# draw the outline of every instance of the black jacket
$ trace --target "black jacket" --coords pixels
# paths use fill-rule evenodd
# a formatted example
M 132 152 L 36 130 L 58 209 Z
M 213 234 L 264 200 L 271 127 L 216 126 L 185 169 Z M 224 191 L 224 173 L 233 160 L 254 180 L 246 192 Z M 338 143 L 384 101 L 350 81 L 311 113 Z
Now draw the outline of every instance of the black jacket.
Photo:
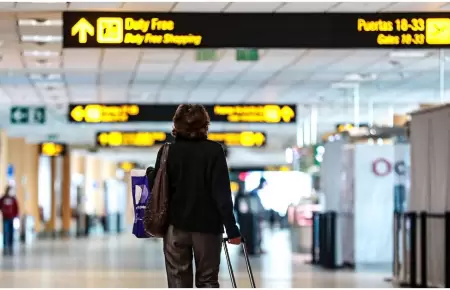
M 177 137 L 174 142 L 170 144 L 167 165 L 170 198 L 169 205 L 169 223 L 183 231 L 219 234 L 223 233 L 223 227 L 225 226 L 228 238 L 240 237 L 240 233 L 234 216 L 228 168 L 222 146 L 215 142 L 204 139 L 188 139 Z M 159 171 L 159 165 L 162 152 L 160 148 L 155 166 L 155 172 Z

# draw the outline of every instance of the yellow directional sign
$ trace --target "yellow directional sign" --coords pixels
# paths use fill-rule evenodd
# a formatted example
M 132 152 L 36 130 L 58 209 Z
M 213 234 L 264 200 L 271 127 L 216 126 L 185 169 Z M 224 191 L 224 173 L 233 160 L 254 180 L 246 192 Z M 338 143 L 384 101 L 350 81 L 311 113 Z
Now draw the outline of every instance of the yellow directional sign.
M 214 113 L 213 117 L 218 116 L 226 116 L 228 122 L 237 123 L 288 123 L 295 122 L 296 113 L 294 112 L 295 107 L 286 105 L 250 105 L 218 105 L 214 106 Z
M 151 147 L 157 145 L 163 144 L 166 142 L 173 140 L 173 138 L 170 133 L 162 132 L 140 131 L 105 131 L 103 132 L 98 132 L 96 143 L 98 147 Z M 210 132 L 208 135 L 208 139 L 228 146 L 247 147 L 263 147 L 266 143 L 266 137 L 265 133 L 261 132 L 243 131 L 245 132 Z
M 89 21 L 84 18 L 81 18 L 71 29 L 71 35 L 75 37 L 78 33 L 78 39 L 79 43 L 83 43 L 81 44 L 87 43 L 88 38 L 88 34 L 90 36 L 94 36 L 95 32 L 95 28 L 94 27 Z
M 168 139 L 168 134 L 164 132 L 125 132 L 114 131 L 110 132 L 101 132 L 97 134 L 97 145 L 101 147 L 150 147 L 155 145 L 164 143 Z
M 426 21 L 426 42 L 433 45 L 446 44 L 450 44 L 450 18 L 428 18 Z
M 215 132 L 217 133 L 212 132 L 208 134 L 208 139 L 217 142 L 222 143 L 227 146 L 255 147 L 261 147 L 265 145 L 266 138 L 264 133 L 260 132 L 245 131 L 243 132 Z
M 88 105 L 78 105 L 72 108 L 70 112 L 70 118 L 76 122 L 99 123 L 126 122 L 127 122 L 130 116 L 134 116 L 139 114 L 139 106 L 134 104 L 130 105 L 111 105 L 93 104 Z
M 63 144 L 61 144 L 49 142 L 47 143 L 42 143 L 40 146 L 41 150 L 41 155 L 52 157 L 55 157 L 64 155 L 66 150 L 66 146 Z

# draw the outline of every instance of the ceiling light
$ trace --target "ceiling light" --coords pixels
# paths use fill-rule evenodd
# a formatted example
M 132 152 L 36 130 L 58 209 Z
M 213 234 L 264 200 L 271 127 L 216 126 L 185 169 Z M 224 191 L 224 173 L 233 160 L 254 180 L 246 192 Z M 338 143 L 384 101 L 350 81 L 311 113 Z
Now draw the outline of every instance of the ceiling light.
M 413 51 L 407 51 L 402 50 L 398 51 L 395 51 L 391 52 L 389 56 L 392 58 L 423 58 L 428 56 L 429 54 L 429 52 L 425 51 L 421 51 L 417 50 Z
M 377 75 L 375 74 L 350 74 L 344 77 L 346 78 L 343 78 L 347 81 L 352 81 L 359 82 L 376 80 L 377 79 Z
M 19 26 L 62 26 L 63 22 L 61 19 L 19 19 L 18 22 Z
M 21 41 L 24 42 L 35 42 L 48 43 L 61 42 L 62 40 L 62 36 L 50 35 L 22 35 L 21 37 Z
M 59 80 L 61 79 L 61 75 L 59 74 L 31 74 L 30 77 L 31 79 L 36 80 L 46 80 L 48 81 Z
M 60 52 L 54 51 L 35 50 L 27 50 L 23 52 L 23 55 L 26 57 L 56 57 L 60 55 Z
M 330 86 L 334 89 L 353 89 L 359 85 L 358 83 L 346 82 L 337 82 L 339 83 L 334 83 Z

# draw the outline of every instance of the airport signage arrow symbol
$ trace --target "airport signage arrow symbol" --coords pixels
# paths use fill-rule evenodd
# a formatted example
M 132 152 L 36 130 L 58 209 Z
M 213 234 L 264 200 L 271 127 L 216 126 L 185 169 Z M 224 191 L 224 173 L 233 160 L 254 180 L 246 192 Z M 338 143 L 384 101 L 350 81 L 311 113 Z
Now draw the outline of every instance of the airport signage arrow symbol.
M 10 123 L 13 124 L 27 124 L 29 121 L 29 108 L 27 107 L 12 107 L 10 111 Z
M 285 123 L 290 122 L 291 119 L 295 117 L 295 113 L 292 109 L 291 107 L 287 106 L 283 106 L 280 111 L 281 115 L 281 117 Z
M 95 32 L 95 28 L 94 27 L 89 21 L 84 18 L 82 18 L 72 27 L 71 31 L 71 35 L 75 37 L 78 33 L 78 39 L 79 43 L 83 43 L 81 44 L 87 43 L 88 35 L 90 36 L 94 36 Z

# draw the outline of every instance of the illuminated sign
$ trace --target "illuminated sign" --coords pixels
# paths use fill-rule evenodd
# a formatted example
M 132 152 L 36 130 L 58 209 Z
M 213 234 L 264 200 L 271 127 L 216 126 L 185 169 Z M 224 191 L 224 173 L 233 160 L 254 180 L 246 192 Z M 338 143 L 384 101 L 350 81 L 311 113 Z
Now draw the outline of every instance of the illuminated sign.
M 340 133 L 344 132 L 348 132 L 355 128 L 355 125 L 352 123 L 344 123 L 340 124 L 337 124 L 336 127 L 336 132 Z M 370 126 L 367 124 L 359 124 L 359 128 L 367 128 Z
M 448 13 L 286 13 L 172 13 L 122 12 L 74 12 L 68 11 L 63 13 L 63 48 L 84 48 L 111 47 L 134 48 L 148 47 L 159 48 L 377 48 L 381 47 L 416 48 L 445 47 L 450 45 L 450 17 Z
M 101 132 L 97 133 L 96 144 L 100 147 L 150 147 L 159 144 L 164 144 L 168 139 L 168 134 L 164 132 L 125 132 L 114 131 L 110 132 Z
M 136 163 L 128 162 L 122 162 L 119 164 L 119 168 L 123 170 L 125 172 L 129 172 L 133 169 L 136 168 Z
M 63 156 L 65 155 L 66 151 L 66 145 L 57 143 L 47 142 L 48 143 L 44 143 L 40 144 L 40 154 L 44 156 L 54 157 Z
M 156 145 L 160 145 L 173 140 L 173 138 L 169 133 L 161 132 L 139 131 L 126 131 L 122 132 L 118 131 L 110 131 L 106 132 L 97 132 L 96 142 L 97 146 L 102 147 L 151 147 Z M 263 147 L 266 143 L 266 134 L 262 132 L 243 131 L 245 132 L 210 132 L 208 135 L 208 139 L 231 147 Z
M 137 104 L 71 104 L 69 107 L 69 114 L 68 118 L 70 123 L 117 123 L 140 122 L 171 122 L 178 105 L 159 105 Z M 221 105 L 204 105 L 210 116 L 212 122 L 243 123 L 271 123 L 275 124 L 286 123 L 295 123 L 296 119 L 296 106 L 285 104 L 280 105 L 268 104 L 252 104 L 232 105 L 225 104 Z

